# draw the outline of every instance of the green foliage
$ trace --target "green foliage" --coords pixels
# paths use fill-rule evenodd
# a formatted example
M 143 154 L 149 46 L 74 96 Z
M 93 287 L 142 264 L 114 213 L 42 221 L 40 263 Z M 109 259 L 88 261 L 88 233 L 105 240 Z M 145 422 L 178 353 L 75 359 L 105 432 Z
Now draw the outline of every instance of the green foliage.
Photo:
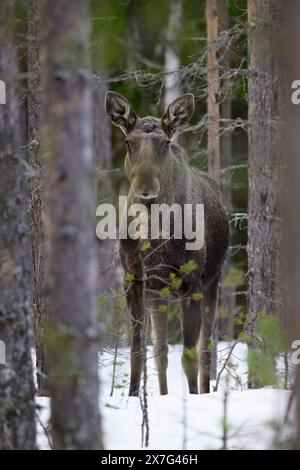
M 197 302 L 198 301 L 199 301 L 203 298 L 203 294 L 199 292 L 196 292 L 192 294 L 192 299 Z
M 244 271 L 234 266 L 230 266 L 228 270 L 228 274 L 227 275 L 223 280 L 223 285 L 225 286 L 232 287 L 236 287 L 243 283 L 244 279 Z
M 167 305 L 163 304 L 160 304 L 159 307 L 159 312 L 160 312 L 162 313 L 167 311 Z
M 181 287 L 182 283 L 182 279 L 181 279 L 174 274 L 175 273 L 170 273 L 169 276 L 171 283 L 171 288 L 175 290 L 179 289 Z
M 277 385 L 276 372 L 273 358 L 267 355 L 265 351 L 258 351 L 251 348 L 248 352 L 248 369 L 251 376 L 255 375 L 262 386 L 273 385 Z
M 178 344 L 181 340 L 180 316 L 181 312 L 180 311 L 180 304 L 175 300 L 171 300 L 168 305 L 168 335 L 169 343 L 172 344 Z
M 189 260 L 189 261 L 185 263 L 180 266 L 180 272 L 184 274 L 189 274 L 193 272 L 193 271 L 197 269 L 198 265 L 194 260 Z
M 258 334 L 264 342 L 265 347 L 268 352 L 273 356 L 277 355 L 284 350 L 284 344 L 285 340 L 284 335 L 280 327 L 279 322 L 277 316 L 263 312 L 260 312 L 258 316 Z
M 143 242 L 143 243 L 140 249 L 142 251 L 146 251 L 151 248 L 151 244 L 150 241 L 146 240 L 148 241 Z
M 246 337 L 249 345 L 248 354 L 248 366 L 250 376 L 254 376 L 258 378 L 258 383 L 262 385 L 277 385 L 276 370 L 276 360 L 278 356 L 284 349 L 285 339 L 280 327 L 278 319 L 276 316 L 270 313 L 263 312 L 259 312 L 257 319 L 257 331 L 254 338 Z
M 250 344 L 252 340 L 251 336 L 244 331 L 242 331 L 239 333 L 239 337 L 240 341 L 244 342 L 248 344 Z
M 184 356 L 188 359 L 192 360 L 197 359 L 198 355 L 196 347 L 191 347 L 193 348 L 185 348 L 183 352 Z
M 165 297 L 167 297 L 170 293 L 170 288 L 166 286 L 164 287 L 160 290 L 160 296 L 164 298 Z
M 130 283 L 130 282 L 134 281 L 135 277 L 134 273 L 128 273 L 130 272 L 126 273 L 125 277 L 125 281 L 126 283 Z

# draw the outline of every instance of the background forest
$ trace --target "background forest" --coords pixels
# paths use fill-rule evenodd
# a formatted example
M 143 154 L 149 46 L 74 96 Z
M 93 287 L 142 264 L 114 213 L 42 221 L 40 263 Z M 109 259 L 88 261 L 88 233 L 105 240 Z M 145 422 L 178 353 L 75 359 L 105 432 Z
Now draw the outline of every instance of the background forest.
M 0 351 L 5 351 L 0 363 L 0 449 L 115 449 L 148 447 L 162 449 L 298 448 L 300 444 L 299 374 L 294 351 L 300 344 L 300 330 L 298 310 L 299 261 L 297 208 L 299 203 L 298 132 L 299 115 L 290 100 L 292 82 L 300 78 L 296 47 L 300 20 L 299 4 L 292 1 L 288 10 L 283 0 L 77 0 L 27 0 L 3 0 L 0 4 L 0 80 L 5 86 L 6 99 L 0 103 Z M 96 207 L 103 202 L 117 203 L 119 194 L 127 194 L 128 184 L 124 169 L 124 136 L 108 119 L 104 109 L 105 94 L 109 89 L 128 98 L 138 116 L 162 116 L 172 101 L 186 92 L 195 96 L 195 111 L 191 121 L 175 138 L 186 149 L 190 164 L 212 175 L 219 182 L 230 227 L 230 247 L 220 280 L 217 318 L 209 347 L 213 356 L 210 395 L 188 396 L 180 368 L 181 338 L 179 303 L 170 298 L 168 304 L 169 332 L 169 396 L 159 398 L 154 368 L 150 332 L 146 331 L 142 385 L 138 401 L 128 397 L 129 373 L 129 347 L 132 335 L 124 291 L 124 274 L 114 240 L 99 240 L 96 236 Z M 125 286 L 133 280 L 127 277 Z

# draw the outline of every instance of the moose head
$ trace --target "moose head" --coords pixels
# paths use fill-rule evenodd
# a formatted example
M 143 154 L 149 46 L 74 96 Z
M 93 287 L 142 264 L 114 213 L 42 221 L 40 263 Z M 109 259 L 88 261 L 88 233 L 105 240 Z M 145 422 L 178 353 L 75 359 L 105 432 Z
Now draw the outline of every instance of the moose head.
M 172 102 L 161 119 L 150 116 L 139 118 L 135 113 L 129 102 L 123 96 L 111 91 L 107 91 L 105 99 L 105 110 L 112 123 L 120 127 L 126 137 L 125 142 L 127 152 L 125 160 L 125 169 L 130 182 L 130 190 L 134 197 L 139 200 L 147 200 L 152 201 L 156 199 L 160 192 L 162 181 L 170 171 L 173 164 L 175 147 L 172 143 L 171 139 L 174 134 L 189 121 L 194 111 L 194 96 L 190 93 L 185 94 Z

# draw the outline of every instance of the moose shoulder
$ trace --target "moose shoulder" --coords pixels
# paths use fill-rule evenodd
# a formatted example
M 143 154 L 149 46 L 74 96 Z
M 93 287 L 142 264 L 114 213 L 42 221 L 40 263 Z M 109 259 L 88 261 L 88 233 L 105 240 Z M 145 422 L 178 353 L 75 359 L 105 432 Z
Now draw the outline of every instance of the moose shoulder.
M 107 114 L 113 123 L 120 127 L 126 136 L 125 143 L 127 151 L 124 167 L 130 183 L 128 198 L 129 204 L 142 203 L 149 207 L 154 204 L 167 204 L 170 208 L 174 203 L 183 208 L 188 204 L 192 206 L 192 221 L 194 225 L 196 204 L 204 204 L 204 242 L 199 250 L 186 250 L 186 240 L 184 236 L 180 239 L 173 238 L 175 219 L 171 223 L 170 239 L 166 240 L 149 239 L 150 248 L 146 250 L 141 249 L 143 240 L 120 240 L 120 254 L 125 273 L 130 273 L 132 280 L 125 290 L 128 308 L 132 324 L 130 395 L 138 395 L 142 370 L 142 330 L 146 314 L 150 313 L 154 356 L 161 394 L 168 393 L 166 372 L 168 361 L 167 328 L 167 301 L 162 292 L 172 293 L 178 297 L 181 305 L 181 318 L 183 347 L 182 358 L 182 366 L 187 379 L 190 393 L 209 393 L 209 384 L 211 361 L 211 352 L 209 346 L 216 308 L 218 285 L 221 269 L 228 247 L 229 234 L 227 217 L 223 208 L 217 183 L 205 173 L 189 165 L 186 153 L 182 147 L 171 141 L 172 137 L 177 130 L 188 122 L 194 112 L 194 98 L 192 94 L 185 94 L 171 103 L 163 117 L 159 119 L 151 116 L 142 118 L 137 117 L 128 101 L 118 94 L 110 91 L 106 93 L 105 106 Z M 199 389 L 198 378 L 200 370 Z

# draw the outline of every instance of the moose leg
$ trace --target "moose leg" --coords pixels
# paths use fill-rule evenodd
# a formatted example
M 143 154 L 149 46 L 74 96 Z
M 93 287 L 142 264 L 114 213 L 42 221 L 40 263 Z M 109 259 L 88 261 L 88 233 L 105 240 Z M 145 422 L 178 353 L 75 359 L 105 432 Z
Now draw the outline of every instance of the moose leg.
M 211 351 L 210 345 L 215 315 L 219 277 L 206 287 L 204 294 L 202 322 L 199 345 L 200 371 L 200 393 L 209 393 L 210 389 Z
M 167 329 L 168 311 L 159 311 L 159 305 L 156 303 L 151 305 L 151 333 L 153 345 L 154 360 L 158 375 L 160 394 L 164 395 L 168 393 L 167 378 L 168 355 L 167 334 Z M 160 305 L 164 305 L 166 307 L 165 303 L 160 302 Z
M 182 365 L 185 374 L 187 378 L 190 393 L 194 394 L 198 394 L 198 381 L 199 363 L 197 347 L 201 325 L 201 310 L 199 302 L 197 302 L 191 299 L 182 299 L 181 304 L 181 319 L 183 342 Z
M 138 396 L 142 370 L 142 339 L 143 317 L 143 288 L 141 282 L 134 282 L 130 287 L 126 295 L 127 303 L 132 326 L 131 353 L 130 351 L 131 369 L 129 396 Z

